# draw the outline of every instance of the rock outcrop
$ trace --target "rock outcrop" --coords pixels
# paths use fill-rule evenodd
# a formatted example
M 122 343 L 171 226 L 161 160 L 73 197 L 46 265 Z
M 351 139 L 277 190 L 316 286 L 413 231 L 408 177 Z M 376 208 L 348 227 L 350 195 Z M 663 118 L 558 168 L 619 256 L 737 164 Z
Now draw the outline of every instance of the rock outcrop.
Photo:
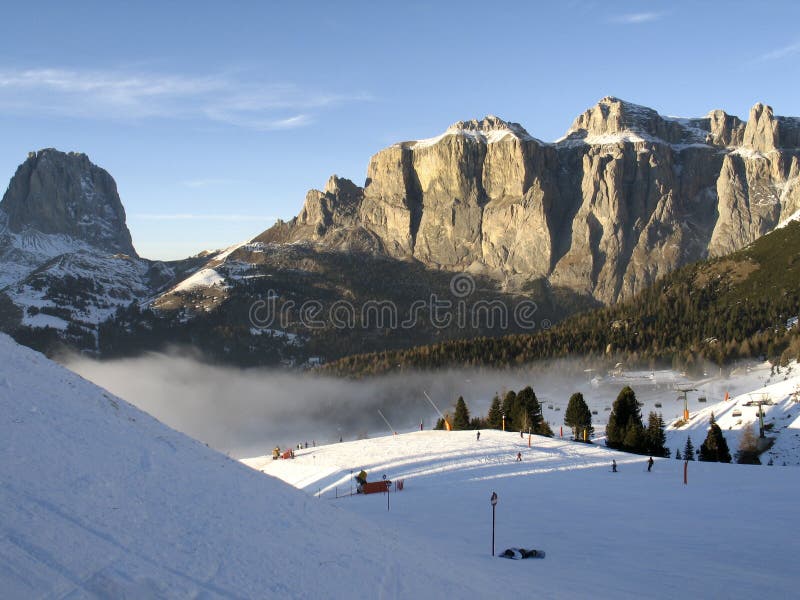
M 122 253 L 132 256 L 136 255 L 125 219 L 125 212 L 119 197 L 114 179 L 103 169 L 93 164 L 84 153 L 65 153 L 50 148 L 28 154 L 27 160 L 18 167 L 0 204 L 0 210 L 6 214 L 8 229 L 17 234 L 29 229 L 43 234 L 62 234 L 112 253 Z
M 666 273 L 685 263 L 739 249 L 766 233 L 800 209 L 800 119 L 775 116 L 770 106 L 754 105 L 747 123 L 718 109 L 701 118 L 663 117 L 653 110 L 608 96 L 578 117 L 561 140 L 546 144 L 529 135 L 521 126 L 495 117 L 456 123 L 436 138 L 395 144 L 371 157 L 364 188 L 334 177 L 323 192 L 310 191 L 300 215 L 289 223 L 280 223 L 257 238 L 262 241 L 307 241 L 334 249 L 359 248 L 397 258 L 415 259 L 434 268 L 477 271 L 491 275 L 513 289 L 540 277 L 607 303 L 627 298 Z

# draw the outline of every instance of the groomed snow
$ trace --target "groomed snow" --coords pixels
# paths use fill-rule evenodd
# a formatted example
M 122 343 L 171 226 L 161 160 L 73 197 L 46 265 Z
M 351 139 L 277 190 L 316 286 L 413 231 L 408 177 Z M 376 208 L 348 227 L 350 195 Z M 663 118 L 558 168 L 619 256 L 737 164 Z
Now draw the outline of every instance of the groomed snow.
M 796 468 L 688 463 L 688 485 L 683 484 L 683 461 L 656 458 L 653 473 L 646 472 L 646 457 L 613 452 L 603 447 L 533 436 L 531 445 L 517 433 L 484 430 L 478 442 L 474 432 L 423 431 L 297 450 L 294 460 L 273 460 L 268 456 L 244 460 L 253 468 L 281 478 L 326 503 L 371 520 L 374 531 L 395 531 L 403 539 L 425 539 L 424 547 L 440 557 L 458 557 L 460 578 L 468 584 L 484 576 L 493 578 L 502 589 L 485 596 L 477 588 L 469 597 L 617 598 L 781 598 L 795 595 L 794 553 L 787 550 L 796 546 L 794 522 L 800 473 Z M 498 493 L 496 548 L 531 547 L 547 551 L 543 561 L 510 561 L 491 559 L 491 510 L 489 501 L 492 491 Z M 404 480 L 404 490 L 387 495 L 351 495 L 351 476 L 364 467 L 370 479 Z M 611 473 L 611 458 L 617 461 L 619 473 Z M 426 597 L 442 597 L 432 590 Z M 514 460 L 519 451 L 523 461 Z
M 0 464 L 0 590 L 3 598 L 432 598 L 444 595 L 488 597 L 494 588 L 494 576 L 488 570 L 463 578 L 460 557 L 439 556 L 415 538 L 375 524 L 338 506 L 315 499 L 275 479 L 256 472 L 167 427 L 146 414 L 38 354 L 0 334 L 0 436 L 4 458 Z

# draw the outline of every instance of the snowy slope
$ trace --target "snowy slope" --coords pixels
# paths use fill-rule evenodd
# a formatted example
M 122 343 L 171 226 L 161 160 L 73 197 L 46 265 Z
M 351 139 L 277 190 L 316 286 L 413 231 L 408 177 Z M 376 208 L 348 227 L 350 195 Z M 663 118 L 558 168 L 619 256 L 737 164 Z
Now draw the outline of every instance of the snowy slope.
M 22 311 L 22 324 L 33 327 L 49 326 L 64 330 L 70 321 L 94 326 L 112 315 L 119 306 L 126 306 L 135 299 L 145 297 L 150 293 L 150 272 L 153 266 L 145 260 L 120 254 L 116 255 L 64 234 L 46 234 L 30 229 L 16 234 L 4 227 L 7 216 L 0 210 L 0 288 Z M 81 281 L 76 287 L 71 281 Z M 42 309 L 52 314 L 41 314 Z
M 502 597 L 587 598 L 782 598 L 795 596 L 794 553 L 786 550 L 797 547 L 793 523 L 800 484 L 800 469 L 778 467 L 689 463 L 689 485 L 682 485 L 683 461 L 657 459 L 652 473 L 646 473 L 645 457 L 613 452 L 607 448 L 533 436 L 531 449 L 519 434 L 484 430 L 478 442 L 474 432 L 424 431 L 298 450 L 294 460 L 246 459 L 245 464 L 281 478 L 329 504 L 372 520 L 376 529 L 396 531 L 404 538 L 422 537 L 437 556 L 460 556 L 460 578 L 467 583 L 488 574 L 502 587 Z M 498 492 L 496 547 L 535 547 L 548 552 L 545 561 L 508 561 L 491 559 L 491 491 Z M 404 490 L 390 495 L 388 512 L 386 495 L 350 496 L 351 474 L 364 467 L 371 479 L 404 480 Z M 609 472 L 612 457 L 619 463 L 619 473 Z M 470 597 L 497 597 L 498 591 L 486 596 L 477 591 Z M 520 463 L 514 459 L 518 451 L 523 455 Z
M 0 588 L 5 598 L 59 597 L 146 598 L 156 597 L 245 598 L 439 598 L 446 590 L 458 597 L 489 595 L 493 585 L 489 571 L 463 581 L 454 558 L 438 556 L 397 531 L 373 525 L 341 507 L 312 498 L 275 479 L 264 476 L 167 427 L 123 401 L 0 334 L 0 433 L 4 459 L 0 464 Z

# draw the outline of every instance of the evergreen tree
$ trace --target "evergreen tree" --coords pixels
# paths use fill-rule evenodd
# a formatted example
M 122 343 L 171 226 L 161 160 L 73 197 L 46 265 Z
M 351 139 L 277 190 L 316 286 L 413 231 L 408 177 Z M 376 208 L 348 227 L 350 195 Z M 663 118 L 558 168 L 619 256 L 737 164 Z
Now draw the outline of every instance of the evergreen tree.
M 492 429 L 501 429 L 502 425 L 502 413 L 501 402 L 499 396 L 495 394 L 487 414 L 486 423 L 486 427 Z
M 525 386 L 516 396 L 516 405 L 512 408 L 517 412 L 514 416 L 515 430 L 528 431 L 541 435 L 553 435 L 543 418 L 541 406 L 531 386 Z
M 646 452 L 646 438 L 639 405 L 634 392 L 630 387 L 626 386 L 622 389 L 613 405 L 606 428 L 607 446 L 613 448 L 633 452 Z
M 453 420 L 453 428 L 456 430 L 465 430 L 470 428 L 470 415 L 466 404 L 462 396 L 459 396 L 455 408 Z
M 683 455 L 684 460 L 690 461 L 694 461 L 695 459 L 694 451 L 694 447 L 690 436 L 687 436 L 686 444 L 685 445 Z
M 669 452 L 665 445 L 666 441 L 665 426 L 663 419 L 660 414 L 650 411 L 648 419 L 648 425 L 646 435 L 647 451 L 652 456 L 660 456 L 669 457 Z
M 591 413 L 581 393 L 573 393 L 569 400 L 564 419 L 564 424 L 572 428 L 574 438 L 579 441 L 583 441 L 585 431 L 587 440 L 588 440 L 593 432 Z
M 675 455 L 675 459 L 677 460 L 681 460 L 682 458 L 680 451 L 680 449 L 676 449 Z
M 511 430 L 514 425 L 514 414 L 518 406 L 516 394 L 514 391 L 508 391 L 503 398 L 501 409 L 501 426 L 497 428 L 502 428 L 502 415 L 505 415 L 505 430 L 507 431 Z
M 716 462 L 731 463 L 731 457 L 728 446 L 720 427 L 716 423 L 712 415 L 711 424 L 706 439 L 701 446 L 699 452 L 699 460 L 707 462 Z

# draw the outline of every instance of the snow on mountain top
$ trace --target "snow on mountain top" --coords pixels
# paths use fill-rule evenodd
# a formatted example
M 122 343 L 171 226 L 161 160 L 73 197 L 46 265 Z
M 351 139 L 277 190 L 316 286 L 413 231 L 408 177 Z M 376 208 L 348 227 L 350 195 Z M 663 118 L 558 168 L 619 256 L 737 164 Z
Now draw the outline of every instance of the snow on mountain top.
M 436 555 L 414 538 L 364 520 L 335 505 L 315 500 L 275 479 L 260 474 L 163 425 L 146 414 L 38 354 L 0 334 L 0 432 L 5 458 L 0 463 L 0 588 L 4 597 L 202 598 L 435 598 L 444 595 L 489 597 L 495 584 L 491 573 L 473 573 L 466 579 L 456 557 Z
M 460 121 L 452 125 L 442 134 L 436 137 L 410 142 L 409 148 L 422 148 L 434 145 L 446 137 L 455 135 L 469 138 L 478 142 L 490 144 L 499 142 L 510 136 L 523 141 L 538 141 L 530 135 L 520 124 L 506 121 L 493 115 L 488 115 L 481 120 Z

